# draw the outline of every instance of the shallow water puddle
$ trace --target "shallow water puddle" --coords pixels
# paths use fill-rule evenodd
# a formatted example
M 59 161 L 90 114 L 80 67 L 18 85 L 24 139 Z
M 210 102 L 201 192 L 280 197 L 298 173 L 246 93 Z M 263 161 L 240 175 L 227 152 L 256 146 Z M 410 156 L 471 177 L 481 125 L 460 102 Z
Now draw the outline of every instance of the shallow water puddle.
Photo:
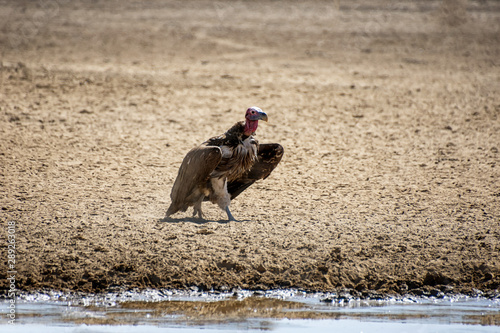
M 276 291 L 258 292 L 244 291 L 221 293 L 208 293 L 193 291 L 151 291 L 124 292 L 95 295 L 48 293 L 24 294 L 19 297 L 16 307 L 16 325 L 8 325 L 5 318 L 0 324 L 1 331 L 18 332 L 60 332 L 134 332 L 164 330 L 171 332 L 204 332 L 258 330 L 282 332 L 290 332 L 306 330 L 329 331 L 333 328 L 349 332 L 498 332 L 500 324 L 500 299 L 473 298 L 462 296 L 436 298 L 405 298 L 377 300 L 363 300 L 330 294 L 313 294 L 297 291 Z M 2 317 L 6 318 L 6 306 L 2 306 Z

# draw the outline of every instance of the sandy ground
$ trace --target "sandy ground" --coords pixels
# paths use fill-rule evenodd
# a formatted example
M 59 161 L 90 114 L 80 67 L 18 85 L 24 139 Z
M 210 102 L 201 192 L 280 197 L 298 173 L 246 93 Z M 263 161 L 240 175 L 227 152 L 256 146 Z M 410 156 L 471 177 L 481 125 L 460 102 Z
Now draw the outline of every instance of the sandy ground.
M 350 288 L 361 293 L 401 293 L 474 292 L 474 288 L 491 292 L 500 287 L 500 3 L 496 1 L 337 1 L 52 1 L 0 1 L 0 209 L 2 241 L 7 238 L 7 222 L 15 221 L 17 286 L 24 290 L 42 289 L 104 291 L 117 287 L 162 288 L 302 288 L 308 290 L 335 290 Z M 259 142 L 279 142 L 286 149 L 282 162 L 268 179 L 255 184 L 230 205 L 238 222 L 227 223 L 225 213 L 212 204 L 204 203 L 206 220 L 193 219 L 190 212 L 176 214 L 172 222 L 160 222 L 168 206 L 170 190 L 185 152 L 208 138 L 220 134 L 242 118 L 247 107 L 257 105 L 269 114 L 270 122 L 258 128 Z M 0 288 L 7 290 L 7 258 L 0 259 Z

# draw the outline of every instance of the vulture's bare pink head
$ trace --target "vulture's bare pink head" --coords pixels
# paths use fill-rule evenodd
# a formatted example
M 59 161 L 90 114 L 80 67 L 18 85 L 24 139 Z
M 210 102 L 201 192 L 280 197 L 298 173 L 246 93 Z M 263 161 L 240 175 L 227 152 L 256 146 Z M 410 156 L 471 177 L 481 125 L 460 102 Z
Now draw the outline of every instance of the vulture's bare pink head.
M 263 112 L 260 108 L 256 107 L 251 107 L 247 109 L 245 116 L 245 123 L 244 134 L 248 136 L 252 135 L 257 129 L 259 120 L 263 120 L 267 122 L 268 118 L 267 114 Z

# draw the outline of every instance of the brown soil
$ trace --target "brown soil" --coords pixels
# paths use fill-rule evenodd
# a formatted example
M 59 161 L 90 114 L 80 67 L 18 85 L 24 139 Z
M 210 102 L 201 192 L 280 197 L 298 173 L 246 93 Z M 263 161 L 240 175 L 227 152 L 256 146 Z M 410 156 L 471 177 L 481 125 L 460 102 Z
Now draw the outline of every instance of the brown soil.
M 6 239 L 8 221 L 16 222 L 17 287 L 26 290 L 46 289 L 100 291 L 117 286 L 147 288 L 230 287 L 257 289 L 298 287 L 310 290 L 353 288 L 358 291 L 423 293 L 433 288 L 466 292 L 476 288 L 489 292 L 500 287 L 500 3 L 496 1 L 432 1 L 418 2 L 368 1 L 343 2 L 320 1 L 51 1 L 0 2 L 0 190 L 1 239 Z M 286 150 L 282 162 L 269 178 L 253 186 L 231 204 L 233 214 L 240 222 L 225 223 L 226 214 L 210 203 L 203 204 L 207 221 L 192 219 L 190 213 L 174 215 L 174 222 L 160 222 L 170 202 L 169 193 L 182 159 L 189 149 L 242 119 L 246 107 L 257 105 L 269 114 L 270 123 L 259 126 L 258 140 L 281 143 Z M 6 258 L 0 259 L 0 288 L 8 288 Z

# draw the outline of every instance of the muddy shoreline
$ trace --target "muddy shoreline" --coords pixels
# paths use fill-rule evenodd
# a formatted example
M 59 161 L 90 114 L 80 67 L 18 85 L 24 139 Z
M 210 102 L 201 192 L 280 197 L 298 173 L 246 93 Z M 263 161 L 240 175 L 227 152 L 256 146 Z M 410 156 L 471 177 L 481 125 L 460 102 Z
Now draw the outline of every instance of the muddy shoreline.
M 458 5 L 439 1 L 395 5 L 385 1 L 343 3 L 337 7 L 326 1 L 308 1 L 282 6 L 272 1 L 243 2 L 123 1 L 69 2 L 39 17 L 36 2 L 1 3 L 0 16 L 6 20 L 0 31 L 0 215 L 2 240 L 7 238 L 7 222 L 16 222 L 16 287 L 23 291 L 48 290 L 103 292 L 119 288 L 224 290 L 235 288 L 254 290 L 293 288 L 309 291 L 350 291 L 357 295 L 423 295 L 496 293 L 500 286 L 500 141 L 500 5 L 496 2 L 462 2 Z M 240 222 L 226 222 L 224 213 L 211 204 L 204 204 L 205 220 L 192 219 L 189 212 L 175 215 L 171 221 L 161 222 L 170 201 L 168 196 L 182 158 L 192 147 L 226 130 L 242 117 L 247 106 L 257 105 L 269 114 L 270 123 L 258 127 L 259 142 L 279 142 L 285 149 L 284 159 L 268 179 L 255 184 L 233 202 L 230 209 Z M 0 260 L 0 290 L 8 291 L 7 260 Z M 37 16 L 36 29 L 26 30 Z

